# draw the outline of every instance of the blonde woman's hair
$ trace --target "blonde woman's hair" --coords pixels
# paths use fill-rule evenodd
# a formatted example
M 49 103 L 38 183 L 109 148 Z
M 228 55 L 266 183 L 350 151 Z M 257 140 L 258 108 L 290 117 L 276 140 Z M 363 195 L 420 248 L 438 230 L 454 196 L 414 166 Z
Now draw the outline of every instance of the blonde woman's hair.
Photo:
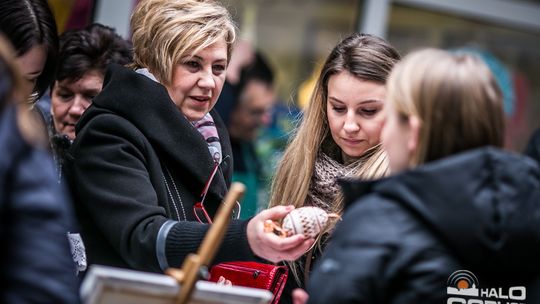
M 131 17 L 131 23 L 134 57 L 133 68 L 147 68 L 162 84 L 169 84 L 172 79 L 172 73 L 174 66 L 182 61 L 185 57 L 189 57 L 222 39 L 226 41 L 227 47 L 228 59 L 230 59 L 233 44 L 236 38 L 236 27 L 227 9 L 217 2 L 209 0 L 141 0 L 135 9 Z
M 341 72 L 346 71 L 363 80 L 375 81 L 384 84 L 394 65 L 400 58 L 399 53 L 386 41 L 378 37 L 366 34 L 355 33 L 341 41 L 330 53 L 321 71 L 309 103 L 304 113 L 303 119 L 286 149 L 273 178 L 269 206 L 286 205 L 292 204 L 297 207 L 301 207 L 305 205 L 317 157 L 321 151 L 339 159 L 341 154 L 336 152 L 341 151 L 339 147 L 333 140 L 329 129 L 326 109 L 328 90 L 328 84 L 330 77 Z M 358 166 L 353 170 L 355 176 L 366 179 L 381 177 L 388 172 L 388 164 L 385 153 L 379 144 L 365 152 Z M 343 208 L 343 197 L 339 194 L 334 201 L 329 203 L 331 209 L 326 212 L 341 213 Z M 299 279 L 298 268 L 295 263 L 291 263 L 290 267 L 297 280 Z M 331 223 L 321 235 L 333 229 L 335 223 Z M 321 243 L 320 238 L 317 243 Z
M 502 94 L 490 70 L 480 58 L 471 54 L 455 53 L 433 49 L 426 49 L 411 53 L 397 65 L 389 78 L 387 86 L 387 99 L 394 107 L 403 122 L 407 121 L 412 115 L 421 121 L 417 148 L 409 166 L 414 166 L 432 161 L 463 151 L 488 145 L 502 147 L 504 143 L 504 118 Z

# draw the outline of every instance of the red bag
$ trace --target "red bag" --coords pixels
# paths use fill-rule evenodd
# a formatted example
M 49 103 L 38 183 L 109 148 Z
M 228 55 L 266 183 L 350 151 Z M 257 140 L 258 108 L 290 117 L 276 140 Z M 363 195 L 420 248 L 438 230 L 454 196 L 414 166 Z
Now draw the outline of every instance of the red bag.
M 222 277 L 231 281 L 232 285 L 263 289 L 269 290 L 274 296 L 271 304 L 279 303 L 280 298 L 288 276 L 288 268 L 284 266 L 279 266 L 255 262 L 227 262 L 215 265 L 211 268 L 209 281 L 216 282 Z

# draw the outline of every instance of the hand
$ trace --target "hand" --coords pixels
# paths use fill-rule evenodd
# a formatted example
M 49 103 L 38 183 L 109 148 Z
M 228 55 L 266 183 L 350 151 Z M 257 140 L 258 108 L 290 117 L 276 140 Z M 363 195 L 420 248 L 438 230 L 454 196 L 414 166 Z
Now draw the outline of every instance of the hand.
M 308 302 L 309 296 L 306 291 L 300 288 L 296 288 L 295 290 L 294 288 L 292 295 L 293 303 L 296 304 L 304 304 Z
M 279 220 L 285 217 L 290 211 L 294 209 L 294 206 L 277 206 L 261 212 L 251 219 L 247 226 L 247 234 L 248 242 L 251 248 L 256 255 L 269 261 L 276 263 L 285 260 L 291 261 L 299 258 L 310 248 L 315 239 L 308 239 L 303 235 L 295 235 L 284 238 L 271 233 L 264 232 L 264 222 L 269 219 L 272 220 Z

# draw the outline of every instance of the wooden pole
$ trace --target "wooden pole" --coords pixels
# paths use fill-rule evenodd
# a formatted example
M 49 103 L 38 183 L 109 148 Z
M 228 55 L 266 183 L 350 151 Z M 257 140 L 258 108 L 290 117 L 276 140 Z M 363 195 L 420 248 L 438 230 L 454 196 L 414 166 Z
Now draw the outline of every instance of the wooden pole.
M 166 273 L 176 279 L 181 286 L 176 301 L 177 304 L 183 304 L 187 303 L 192 293 L 198 277 L 201 266 L 209 264 L 214 257 L 217 250 L 220 246 L 231 219 L 231 215 L 236 203 L 243 195 L 245 191 L 245 187 L 242 183 L 234 182 L 224 201 L 219 208 L 215 217 L 214 223 L 210 227 L 197 253 L 188 255 L 184 261 L 181 271 L 173 268 L 167 269 Z

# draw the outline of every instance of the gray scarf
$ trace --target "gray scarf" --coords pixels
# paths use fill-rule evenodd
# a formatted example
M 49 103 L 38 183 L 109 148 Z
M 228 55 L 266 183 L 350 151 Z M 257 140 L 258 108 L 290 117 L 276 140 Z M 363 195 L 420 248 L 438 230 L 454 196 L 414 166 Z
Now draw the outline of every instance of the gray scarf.
M 355 170 L 361 160 L 357 161 L 345 166 L 324 153 L 320 152 L 315 162 L 315 166 L 310 185 L 307 198 L 306 205 L 319 207 L 328 212 L 333 210 L 332 206 L 337 196 L 340 192 L 339 186 L 337 183 L 337 179 L 354 175 Z

